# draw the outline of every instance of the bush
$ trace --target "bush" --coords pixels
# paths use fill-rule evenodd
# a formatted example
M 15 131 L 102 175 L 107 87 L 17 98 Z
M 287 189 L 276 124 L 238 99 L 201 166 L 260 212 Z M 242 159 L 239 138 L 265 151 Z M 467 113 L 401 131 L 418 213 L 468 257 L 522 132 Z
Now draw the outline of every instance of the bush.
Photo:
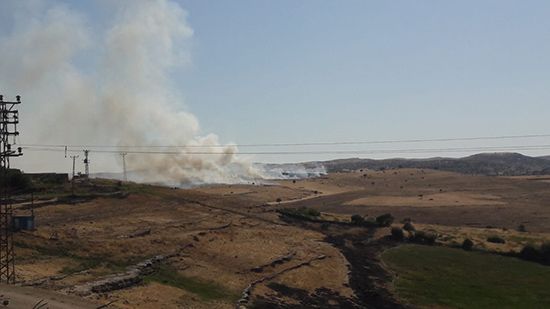
M 416 231 L 416 229 L 412 223 L 413 222 L 408 221 L 407 223 L 406 221 L 403 227 L 404 230 L 409 231 Z
M 525 225 L 521 224 L 518 226 L 518 231 L 521 232 L 527 232 Z
M 399 241 L 402 241 L 405 237 L 403 229 L 398 227 L 392 227 L 391 229 L 391 233 L 392 239 Z
M 29 191 L 32 187 L 32 183 L 30 177 L 24 174 L 18 169 L 7 169 L 7 175 L 4 175 L 5 170 L 0 170 L 0 187 L 5 187 L 12 191 Z
M 365 225 L 370 226 L 376 226 L 377 224 L 376 218 L 372 217 L 367 217 L 365 220 Z
M 506 241 L 502 238 L 498 236 L 494 235 L 493 236 L 489 236 L 487 239 L 488 242 L 500 244 L 504 244 Z
M 467 239 L 464 240 L 462 244 L 462 249 L 463 249 L 467 251 L 471 251 L 474 245 L 473 241 L 467 238 Z
M 276 201 L 277 203 L 281 203 L 282 201 L 282 199 L 281 198 L 277 198 Z
M 382 227 L 390 227 L 394 220 L 394 218 L 391 214 L 387 213 L 388 214 L 384 214 L 377 217 L 376 220 L 377 224 Z
M 533 261 L 545 264 L 550 265 L 550 242 L 544 242 L 540 247 L 536 247 L 530 244 L 526 245 L 521 251 L 519 255 L 520 258 L 526 260 Z
M 550 265 L 550 242 L 546 242 L 541 245 L 540 253 L 541 253 L 542 262 L 546 264 Z
M 314 217 L 318 217 L 322 214 L 320 212 L 314 209 L 303 207 L 299 208 L 287 208 L 278 210 L 278 212 L 284 215 L 295 217 L 309 218 L 310 219 Z
M 532 261 L 540 261 L 541 258 L 539 250 L 534 246 L 530 244 L 524 246 L 522 250 L 520 252 L 520 258 L 525 260 Z
M 355 214 L 351 216 L 351 223 L 355 225 L 363 225 L 365 222 L 365 220 L 361 215 Z
M 321 214 L 318 210 L 310 208 L 307 208 L 303 207 L 305 208 L 300 208 L 300 211 L 306 215 L 308 216 L 315 217 L 319 217 Z
M 431 232 L 419 231 L 417 232 L 416 232 L 412 240 L 417 243 L 423 244 L 432 245 L 434 244 L 437 238 L 437 234 Z

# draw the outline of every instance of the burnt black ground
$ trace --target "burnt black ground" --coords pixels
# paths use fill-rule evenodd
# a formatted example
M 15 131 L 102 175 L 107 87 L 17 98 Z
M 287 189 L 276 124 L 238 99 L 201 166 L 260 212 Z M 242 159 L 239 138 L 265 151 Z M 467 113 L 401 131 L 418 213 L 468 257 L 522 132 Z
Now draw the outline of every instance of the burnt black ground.
M 373 227 L 363 233 L 346 234 L 338 235 L 327 235 L 326 241 L 338 248 L 347 260 L 350 266 L 350 285 L 357 297 L 360 304 L 366 308 L 403 308 L 407 307 L 397 301 L 386 287 L 393 278 L 381 265 L 379 254 L 394 245 L 391 241 L 382 240 L 372 241 Z
M 311 294 L 305 290 L 289 287 L 288 286 L 276 283 L 271 283 L 267 285 L 275 294 L 269 298 L 265 297 L 258 297 L 254 303 L 253 308 L 281 308 L 290 309 L 313 308 L 363 308 L 352 300 L 340 295 L 332 290 L 322 288 L 317 290 Z M 286 297 L 298 301 L 298 303 L 286 303 L 279 297 Z
M 258 297 L 254 302 L 254 308 L 381 308 L 385 309 L 396 308 L 407 308 L 409 307 L 398 302 L 387 288 L 392 279 L 391 275 L 383 268 L 379 257 L 381 252 L 395 245 L 392 241 L 387 239 L 373 240 L 373 235 L 376 228 L 351 228 L 347 226 L 332 224 L 322 224 L 302 221 L 295 219 L 285 218 L 286 222 L 303 228 L 316 230 L 326 235 L 325 241 L 338 248 L 347 260 L 350 268 L 349 281 L 350 288 L 354 291 L 356 297 L 352 299 L 344 297 L 333 291 L 326 289 L 319 289 L 310 294 L 306 291 L 274 283 L 267 285 L 274 293 L 267 297 Z M 292 299 L 293 303 L 284 303 L 282 296 Z

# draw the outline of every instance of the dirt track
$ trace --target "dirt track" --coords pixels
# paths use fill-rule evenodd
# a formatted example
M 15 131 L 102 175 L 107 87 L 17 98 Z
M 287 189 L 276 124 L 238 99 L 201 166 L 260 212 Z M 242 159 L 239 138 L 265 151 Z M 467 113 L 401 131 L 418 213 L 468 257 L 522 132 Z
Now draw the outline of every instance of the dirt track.
M 96 304 L 77 297 L 69 296 L 40 289 L 35 289 L 27 287 L 18 287 L 14 286 L 0 285 L 0 303 L 5 301 L 9 302 L 2 308 L 35 308 L 32 306 L 46 304 L 43 308 L 58 309 L 88 309 L 97 308 L 103 304 Z

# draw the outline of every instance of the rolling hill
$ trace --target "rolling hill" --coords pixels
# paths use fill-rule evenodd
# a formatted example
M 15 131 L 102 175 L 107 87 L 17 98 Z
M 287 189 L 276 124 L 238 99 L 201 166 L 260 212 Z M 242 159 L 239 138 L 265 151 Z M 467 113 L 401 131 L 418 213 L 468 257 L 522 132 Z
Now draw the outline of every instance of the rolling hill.
M 462 158 L 449 158 L 439 157 L 423 159 L 408 159 L 400 158 L 377 160 L 356 158 L 342 159 L 327 161 L 306 162 L 302 164 L 306 169 L 320 166 L 324 166 L 327 172 L 339 172 L 348 170 L 371 169 L 415 168 L 435 169 L 462 173 L 466 174 L 499 175 L 511 176 L 522 175 L 550 174 L 550 156 L 542 157 L 532 157 L 516 153 L 482 153 Z

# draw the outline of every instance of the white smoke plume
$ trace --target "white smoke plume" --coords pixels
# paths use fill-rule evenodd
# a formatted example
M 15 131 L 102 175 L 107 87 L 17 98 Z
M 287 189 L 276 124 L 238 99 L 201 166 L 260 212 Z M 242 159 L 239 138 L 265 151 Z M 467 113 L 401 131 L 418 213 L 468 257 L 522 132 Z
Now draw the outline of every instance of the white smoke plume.
M 198 121 L 194 115 L 183 110 L 184 104 L 170 78 L 172 71 L 190 61 L 189 42 L 194 33 L 186 20 L 187 13 L 176 2 L 161 0 L 104 2 L 112 12 L 112 20 L 106 23 L 105 28 L 91 27 L 89 17 L 61 3 L 46 1 L 3 1 L 0 6 L 3 15 L 9 14 L 11 25 L 0 30 L 0 94 L 22 94 L 24 103 L 20 109 L 22 144 L 31 142 L 49 144 L 92 145 L 219 145 L 218 137 L 213 134 L 201 135 Z M 193 183 L 234 182 L 247 181 L 261 176 L 252 165 L 238 157 L 236 147 L 230 145 L 218 148 L 185 148 L 177 155 L 128 154 L 127 165 L 140 180 L 178 185 Z M 17 164 L 28 170 L 39 171 L 67 171 L 71 163 L 60 153 L 40 153 L 27 151 Z M 98 171 L 120 171 L 120 158 L 115 154 L 95 154 L 91 151 L 92 168 Z M 196 150 L 222 152 L 216 155 L 189 154 Z

